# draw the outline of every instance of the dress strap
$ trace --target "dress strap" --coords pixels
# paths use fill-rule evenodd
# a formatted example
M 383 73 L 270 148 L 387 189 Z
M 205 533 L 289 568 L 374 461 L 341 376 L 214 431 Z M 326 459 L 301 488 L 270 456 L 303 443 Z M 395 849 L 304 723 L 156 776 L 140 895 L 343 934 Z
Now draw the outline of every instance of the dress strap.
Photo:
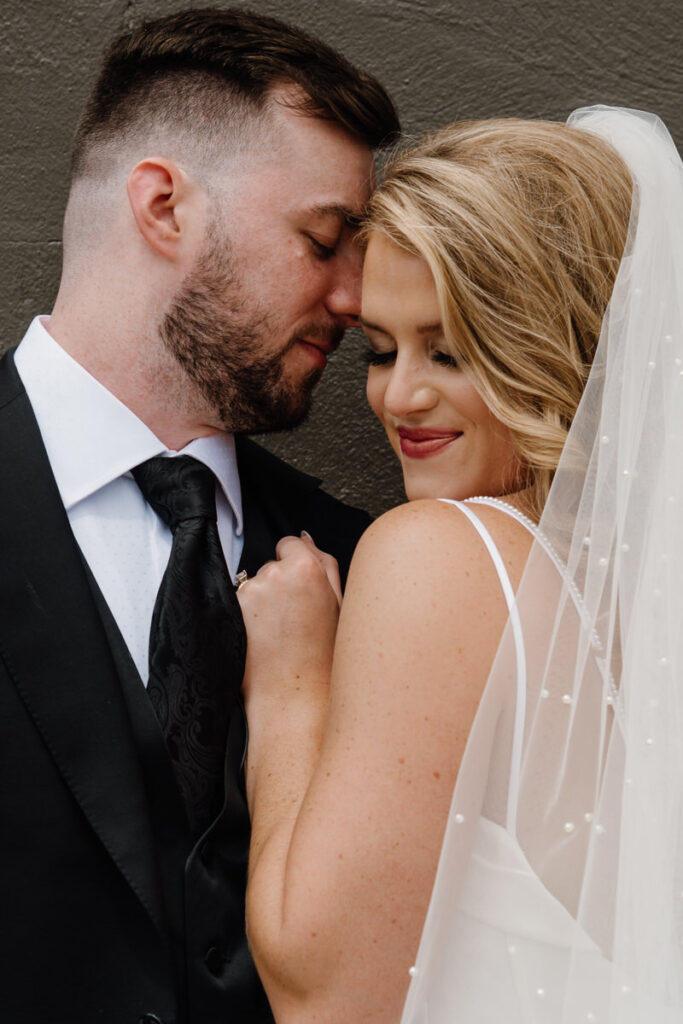
M 517 686 L 506 819 L 506 827 L 514 836 L 516 832 L 516 812 L 520 775 L 526 707 L 527 675 L 526 657 L 521 623 L 515 599 L 515 593 L 502 557 L 491 535 L 486 527 L 468 504 L 450 499 L 438 499 L 456 507 L 468 518 L 479 534 L 487 549 L 497 572 L 506 601 L 515 645 Z M 509 514 L 533 533 L 529 521 L 513 507 L 499 501 L 478 499 L 479 503 L 492 505 Z

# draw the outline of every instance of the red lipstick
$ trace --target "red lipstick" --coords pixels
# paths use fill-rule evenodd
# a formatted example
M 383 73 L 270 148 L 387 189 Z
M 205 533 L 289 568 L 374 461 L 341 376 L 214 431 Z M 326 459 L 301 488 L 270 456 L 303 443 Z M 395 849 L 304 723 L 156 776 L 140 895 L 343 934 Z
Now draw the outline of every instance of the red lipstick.
M 427 458 L 440 452 L 455 440 L 462 436 L 462 431 L 452 431 L 436 428 L 411 428 L 399 427 L 398 432 L 401 450 L 403 454 L 411 458 Z

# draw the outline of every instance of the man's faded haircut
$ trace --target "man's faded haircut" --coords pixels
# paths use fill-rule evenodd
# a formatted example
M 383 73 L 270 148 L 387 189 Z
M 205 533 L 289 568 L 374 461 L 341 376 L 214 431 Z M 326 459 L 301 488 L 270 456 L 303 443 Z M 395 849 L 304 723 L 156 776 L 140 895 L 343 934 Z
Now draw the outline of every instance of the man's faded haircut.
M 250 134 L 265 114 L 273 88 L 291 85 L 287 104 L 305 115 L 335 122 L 374 149 L 394 139 L 400 129 L 397 113 L 386 91 L 374 77 L 358 69 L 323 42 L 279 20 L 242 10 L 205 8 L 180 12 L 144 23 L 116 39 L 105 52 L 101 70 L 78 127 L 72 152 L 71 181 L 102 174 L 128 142 L 189 138 L 204 163 L 218 159 L 226 150 L 226 140 L 248 145 Z

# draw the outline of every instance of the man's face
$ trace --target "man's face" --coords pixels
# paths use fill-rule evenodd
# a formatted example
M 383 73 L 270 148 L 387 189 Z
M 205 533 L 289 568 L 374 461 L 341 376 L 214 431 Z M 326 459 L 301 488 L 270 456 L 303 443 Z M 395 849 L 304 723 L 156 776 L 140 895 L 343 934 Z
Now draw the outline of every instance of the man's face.
M 336 124 L 302 115 L 275 103 L 273 129 L 262 148 L 254 150 L 229 186 L 228 198 L 213 202 L 202 252 L 161 326 L 163 340 L 205 397 L 215 427 L 236 431 L 262 431 L 294 426 L 304 419 L 310 406 L 311 393 L 324 368 L 327 356 L 337 347 L 346 327 L 354 324 L 360 311 L 361 250 L 355 236 L 354 221 L 361 216 L 374 181 L 371 151 Z

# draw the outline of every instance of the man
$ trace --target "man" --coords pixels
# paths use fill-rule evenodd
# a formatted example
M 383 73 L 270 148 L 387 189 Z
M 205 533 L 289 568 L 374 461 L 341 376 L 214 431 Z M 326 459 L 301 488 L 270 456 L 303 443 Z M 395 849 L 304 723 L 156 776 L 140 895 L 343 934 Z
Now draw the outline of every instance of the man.
M 51 319 L 35 320 L 18 348 L 0 363 L 0 546 L 0 701 L 3 841 L 1 851 L 0 1020 L 9 1024 L 154 1024 L 258 1024 L 272 1019 L 247 949 L 243 920 L 248 823 L 241 776 L 246 741 L 239 692 L 245 638 L 229 578 L 272 557 L 278 537 L 306 530 L 345 567 L 368 517 L 326 496 L 313 480 L 288 467 L 240 435 L 295 425 L 306 415 L 313 385 L 359 309 L 360 253 L 353 233 L 373 183 L 372 148 L 398 129 L 395 112 L 382 87 L 320 43 L 277 21 L 239 11 L 182 12 L 144 25 L 111 45 L 77 132 L 65 224 L 63 275 Z

